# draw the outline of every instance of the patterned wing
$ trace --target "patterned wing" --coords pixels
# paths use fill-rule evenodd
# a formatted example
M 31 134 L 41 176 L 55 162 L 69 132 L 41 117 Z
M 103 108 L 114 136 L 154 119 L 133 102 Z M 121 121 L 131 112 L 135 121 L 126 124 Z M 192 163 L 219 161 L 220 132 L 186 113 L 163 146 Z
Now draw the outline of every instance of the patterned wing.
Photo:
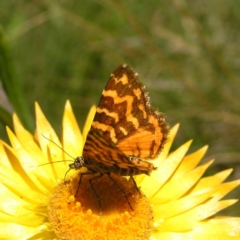
M 133 156 L 141 158 L 154 158 L 160 151 L 167 138 L 168 131 L 168 127 L 165 121 L 164 115 L 151 108 L 148 95 L 144 90 L 144 87 L 140 81 L 137 74 L 128 66 L 122 65 L 115 70 L 111 75 L 109 80 L 103 91 L 92 126 L 90 131 L 99 131 L 104 137 L 106 141 L 111 142 L 111 144 L 120 150 L 124 155 Z M 88 144 L 89 139 L 88 137 L 85 144 Z M 100 148 L 99 151 L 103 152 Z
M 106 140 L 106 139 L 100 131 L 91 130 L 88 134 L 86 142 L 84 147 L 83 156 L 86 162 L 86 167 L 93 170 L 97 172 L 110 172 L 114 171 L 119 174 L 120 169 L 127 169 L 131 171 L 123 172 L 123 175 L 130 175 L 133 173 L 137 174 L 144 173 L 148 174 L 154 167 L 151 163 L 145 162 L 138 159 L 131 159 L 127 156 L 118 148 L 110 141 Z

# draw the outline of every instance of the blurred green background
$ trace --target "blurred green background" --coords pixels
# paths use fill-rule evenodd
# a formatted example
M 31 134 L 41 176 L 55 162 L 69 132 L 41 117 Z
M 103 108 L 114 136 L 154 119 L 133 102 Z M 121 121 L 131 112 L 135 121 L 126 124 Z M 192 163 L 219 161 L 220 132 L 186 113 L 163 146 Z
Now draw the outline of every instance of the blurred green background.
M 236 0 L 201 0 L 189 1 L 183 0 L 161 1 L 127 1 L 119 0 L 109 1 L 105 0 L 91 1 L 63 0 L 59 1 L 49 0 L 36 0 L 32 1 L 22 0 L 6 0 L 0 2 L 1 44 L 0 74 L 3 89 L 0 94 L 1 111 L 0 116 L 2 123 L 0 127 L 1 138 L 6 140 L 5 125 L 11 125 L 9 118 L 9 111 L 16 111 L 27 128 L 33 132 L 35 127 L 34 118 L 34 101 L 38 102 L 52 125 L 60 136 L 63 110 L 66 99 L 70 100 L 79 123 L 82 127 L 90 105 L 98 103 L 102 91 L 111 72 L 120 64 L 126 63 L 132 66 L 139 75 L 151 97 L 152 105 L 165 113 L 171 126 L 177 123 L 181 124 L 173 149 L 190 139 L 194 139 L 190 152 L 208 144 L 209 148 L 205 161 L 216 157 L 215 165 L 207 174 L 212 174 L 227 168 L 235 168 L 229 180 L 240 178 L 240 77 L 240 2 Z M 224 212 L 234 215 L 240 215 L 239 203 Z M 233 192 L 230 197 L 240 198 L 240 189 Z M 8 98 L 4 99 L 4 90 Z

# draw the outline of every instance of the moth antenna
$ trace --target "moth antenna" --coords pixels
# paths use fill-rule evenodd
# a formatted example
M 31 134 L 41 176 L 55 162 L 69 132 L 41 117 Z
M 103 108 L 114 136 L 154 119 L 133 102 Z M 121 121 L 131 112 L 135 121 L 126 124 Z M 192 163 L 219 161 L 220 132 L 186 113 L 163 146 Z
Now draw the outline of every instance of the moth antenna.
M 65 151 L 65 150 L 52 140 L 48 138 L 41 133 L 43 137 L 54 144 L 66 154 L 74 160 L 75 160 L 75 158 Z M 66 160 L 69 161 L 71 160 Z
M 66 162 L 64 161 L 74 162 L 71 160 L 58 160 L 60 161 L 55 161 L 47 163 L 42 163 L 44 164 L 37 165 L 37 167 L 50 164 L 55 163 Z
M 56 143 L 52 140 L 48 138 L 41 133 L 43 137 L 54 144 L 65 153 L 75 161 L 70 160 L 61 160 L 48 163 L 46 163 L 38 165 L 39 166 L 41 166 L 53 163 L 58 163 L 66 161 L 72 162 L 76 161 L 74 160 L 76 159 L 72 156 L 61 147 Z M 69 170 L 65 173 L 64 178 L 64 182 L 66 182 L 66 178 L 67 174 L 71 169 L 70 167 Z

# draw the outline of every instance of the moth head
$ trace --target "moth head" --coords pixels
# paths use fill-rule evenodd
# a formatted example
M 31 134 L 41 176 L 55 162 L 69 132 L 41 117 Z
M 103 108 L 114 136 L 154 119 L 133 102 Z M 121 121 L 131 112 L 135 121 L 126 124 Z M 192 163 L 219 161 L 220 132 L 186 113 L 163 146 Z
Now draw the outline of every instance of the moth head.
M 84 162 L 84 158 L 79 156 L 80 157 L 75 158 L 73 163 L 69 164 L 69 168 L 71 169 L 75 169 L 76 170 L 81 168 L 82 166 L 83 168 Z

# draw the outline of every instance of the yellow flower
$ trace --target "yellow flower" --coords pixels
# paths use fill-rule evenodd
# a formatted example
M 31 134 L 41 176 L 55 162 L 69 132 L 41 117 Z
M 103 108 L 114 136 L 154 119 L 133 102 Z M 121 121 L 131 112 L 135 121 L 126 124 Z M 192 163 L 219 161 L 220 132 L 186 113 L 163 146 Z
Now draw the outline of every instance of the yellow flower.
M 67 153 L 74 157 L 81 156 L 85 140 L 95 112 L 95 107 L 91 110 L 82 134 L 79 129 L 69 102 L 66 103 L 63 119 L 62 137 L 60 141 L 36 103 L 36 130 L 34 136 L 24 129 L 16 115 L 13 116 L 15 134 L 7 127 L 7 132 L 10 140 L 11 146 L 1 141 L 0 153 L 1 157 L 0 168 L 1 213 L 0 234 L 0 239 L 157 239 L 240 239 L 240 218 L 223 216 L 213 217 L 217 212 L 235 203 L 238 200 L 220 200 L 230 191 L 240 184 L 240 180 L 223 183 L 232 170 L 226 170 L 212 176 L 201 177 L 213 161 L 197 166 L 207 150 L 207 146 L 189 155 L 186 155 L 191 143 L 189 141 L 173 152 L 169 154 L 169 150 L 177 131 L 178 125 L 171 129 L 169 138 L 161 154 L 154 162 L 158 168 L 150 176 L 142 175 L 134 177 L 143 194 L 139 194 L 130 179 L 113 176 L 116 185 L 106 177 L 92 181 L 94 190 L 88 180 L 94 176 L 83 176 L 78 195 L 74 197 L 79 181 L 79 171 L 70 171 L 67 175 L 65 183 L 63 180 L 69 164 L 72 160 Z M 99 201 L 102 207 L 102 217 L 99 213 Z M 41 165 L 53 162 L 58 162 L 53 164 Z M 100 199 L 96 199 L 96 191 Z M 118 187 L 122 187 L 122 193 Z M 133 207 L 134 211 L 129 207 Z

